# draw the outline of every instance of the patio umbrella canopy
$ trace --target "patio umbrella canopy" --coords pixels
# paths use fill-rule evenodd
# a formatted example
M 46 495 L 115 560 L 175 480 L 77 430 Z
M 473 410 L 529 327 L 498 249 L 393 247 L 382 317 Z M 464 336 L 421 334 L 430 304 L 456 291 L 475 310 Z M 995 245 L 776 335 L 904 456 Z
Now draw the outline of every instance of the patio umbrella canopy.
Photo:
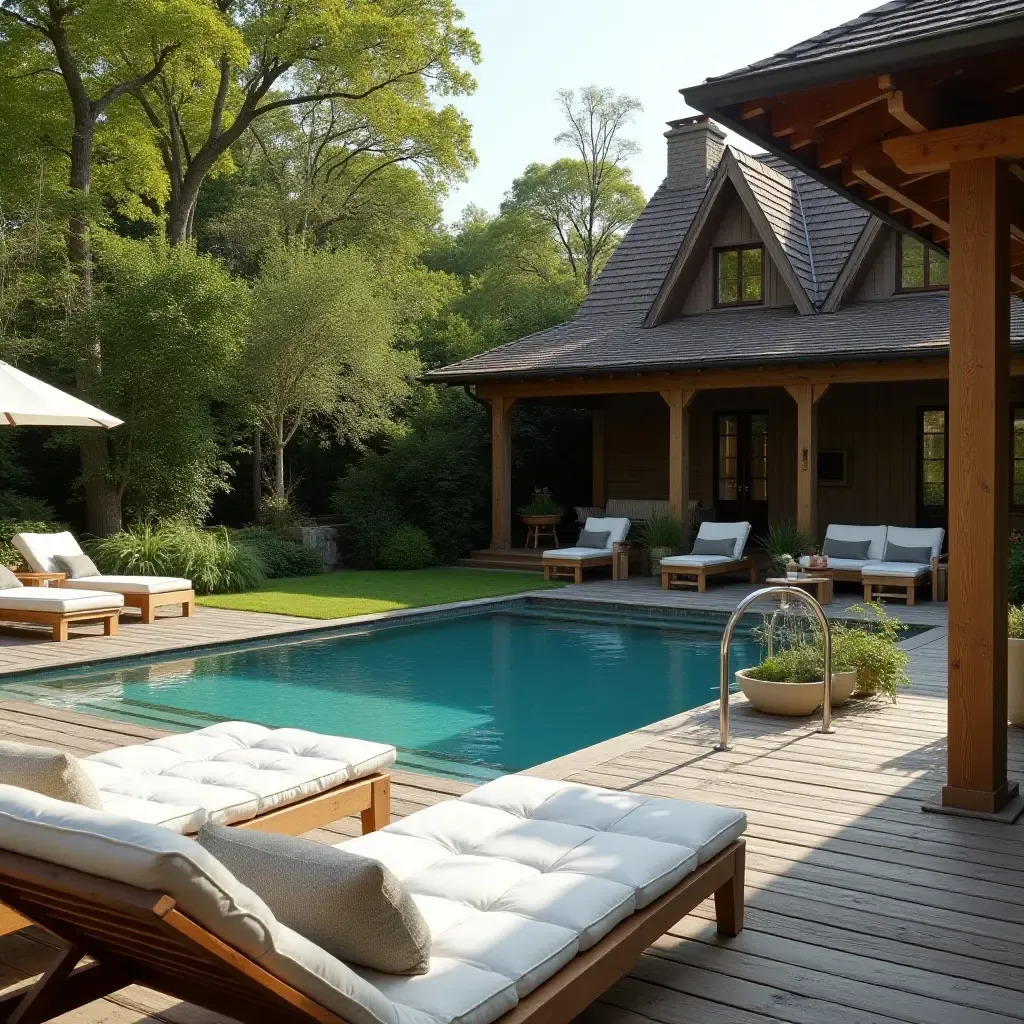
M 120 425 L 122 421 L 64 392 L 29 375 L 5 362 L 0 361 L 0 426 L 99 426 L 110 428 Z

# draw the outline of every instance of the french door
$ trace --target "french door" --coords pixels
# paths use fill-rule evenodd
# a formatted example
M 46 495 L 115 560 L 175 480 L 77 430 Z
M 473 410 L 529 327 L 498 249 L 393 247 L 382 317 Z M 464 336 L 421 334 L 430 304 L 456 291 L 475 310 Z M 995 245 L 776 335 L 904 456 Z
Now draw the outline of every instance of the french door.
M 918 454 L 917 525 L 921 527 L 942 527 L 948 529 L 948 411 L 946 407 L 920 408 L 918 416 Z
M 715 504 L 716 518 L 720 521 L 749 521 L 754 535 L 762 535 L 768 528 L 767 478 L 768 470 L 768 413 L 763 411 L 729 411 L 716 414 L 715 481 Z

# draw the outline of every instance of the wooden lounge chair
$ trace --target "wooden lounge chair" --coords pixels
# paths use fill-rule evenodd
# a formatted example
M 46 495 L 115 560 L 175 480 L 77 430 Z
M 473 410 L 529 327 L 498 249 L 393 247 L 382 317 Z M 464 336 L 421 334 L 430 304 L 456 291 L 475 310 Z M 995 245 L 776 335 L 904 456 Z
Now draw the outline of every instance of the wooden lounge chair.
M 99 621 L 103 623 L 105 636 L 117 635 L 119 615 L 125 602 L 120 594 L 98 591 L 78 590 L 71 592 L 49 587 L 23 587 L 0 589 L 0 621 L 46 626 L 50 629 L 52 641 L 67 641 L 69 626 L 76 623 Z
M 186 834 L 194 834 L 206 819 L 246 829 L 298 835 L 358 812 L 364 834 L 384 827 L 390 822 L 390 776 L 386 770 L 395 762 L 396 750 L 390 745 L 290 729 L 272 730 L 252 723 L 224 722 L 201 730 L 168 736 L 148 743 L 125 746 L 81 759 L 79 763 L 97 786 L 105 811 Z M 0 936 L 27 926 L 28 922 L 0 904 Z M 263 765 L 260 769 L 245 764 L 245 757 Z M 236 776 L 225 772 L 234 763 L 240 771 Z
M 727 523 L 705 521 L 700 526 L 694 545 L 694 551 L 687 555 L 669 556 L 661 560 L 661 572 L 662 588 L 667 590 L 673 587 L 695 587 L 698 593 L 705 593 L 709 576 L 741 572 L 747 572 L 751 583 L 757 583 L 757 571 L 751 560 L 743 555 L 751 527 L 749 522 Z M 715 542 L 733 541 L 731 553 L 703 553 L 698 550 L 702 542 Z
M 917 589 L 931 582 L 933 600 L 937 593 L 938 567 L 946 531 L 941 528 L 910 528 L 889 526 L 887 530 L 885 549 L 881 560 L 868 562 L 862 569 L 863 594 L 866 602 L 888 598 L 904 599 L 909 607 L 915 605 Z M 908 561 L 906 555 L 912 549 L 920 554 L 914 561 Z
M 62 588 L 101 591 L 122 595 L 124 606 L 138 609 L 143 623 L 153 623 L 158 607 L 179 605 L 183 616 L 194 615 L 195 595 L 191 580 L 175 577 L 102 574 L 80 578 L 66 578 L 58 584 Z M 52 534 L 18 533 L 12 539 L 12 543 L 23 557 L 32 571 L 38 573 L 56 573 L 62 570 L 58 557 L 80 555 L 84 552 L 70 531 Z
M 714 895 L 719 932 L 735 936 L 743 927 L 744 815 L 725 809 L 527 778 L 526 783 L 555 787 L 553 801 L 567 794 L 572 813 L 589 809 L 604 814 L 610 830 L 590 829 L 605 855 L 564 870 L 565 888 L 550 888 L 563 872 L 530 870 L 509 850 L 509 834 L 495 805 L 474 806 L 464 798 L 420 811 L 387 830 L 341 845 L 357 852 L 377 836 L 399 844 L 458 817 L 476 831 L 495 816 L 504 851 L 484 883 L 508 886 L 502 900 L 531 907 L 538 917 L 470 907 L 453 896 L 434 897 L 457 908 L 473 925 L 460 940 L 450 912 L 427 920 L 434 948 L 428 974 L 411 977 L 355 970 L 281 926 L 259 900 L 202 849 L 170 835 L 167 842 L 136 831 L 126 848 L 115 820 L 90 829 L 87 814 L 72 815 L 0 793 L 0 810 L 14 826 L 0 833 L 0 896 L 68 943 L 42 978 L 0 998 L 0 1019 L 10 1024 L 38 1024 L 134 982 L 247 1023 L 341 1024 L 354 1018 L 399 1019 L 396 1004 L 442 1020 L 472 1015 L 477 1024 L 566 1024 L 629 971 L 640 954 L 683 916 Z M 424 871 L 435 886 L 445 877 L 454 890 L 481 885 L 478 858 L 452 855 L 440 875 Z M 579 826 L 519 816 L 524 825 L 519 855 L 536 857 L 539 831 L 553 836 Z M 672 821 L 693 820 L 693 833 L 684 824 L 678 841 L 688 838 L 706 850 L 706 857 L 690 848 L 668 878 L 654 878 L 684 847 L 670 843 L 665 817 Z M 637 808 L 637 826 L 657 841 L 615 828 L 614 804 L 632 801 Z M 609 914 L 619 888 L 628 895 L 628 904 Z M 415 895 L 417 874 L 409 875 L 409 862 L 402 884 Z M 110 879 L 112 858 L 118 863 L 119 878 Z M 474 792 L 486 795 L 494 783 Z
M 545 580 L 558 576 L 570 575 L 576 584 L 582 583 L 584 569 L 597 567 L 612 566 L 614 580 L 628 573 L 628 545 L 626 538 L 630 528 L 630 520 L 625 518 L 609 518 L 589 517 L 584 528 L 587 532 L 609 534 L 605 548 L 579 546 L 546 550 L 542 556 Z M 625 566 L 624 572 L 620 572 L 620 560 Z

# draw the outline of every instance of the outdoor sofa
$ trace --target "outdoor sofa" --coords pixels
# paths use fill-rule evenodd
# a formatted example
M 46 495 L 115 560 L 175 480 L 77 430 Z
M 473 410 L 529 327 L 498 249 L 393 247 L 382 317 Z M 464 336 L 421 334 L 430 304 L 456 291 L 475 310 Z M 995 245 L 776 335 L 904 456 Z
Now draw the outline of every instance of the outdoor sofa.
M 827 556 L 833 580 L 861 583 L 865 602 L 887 597 L 905 599 L 908 605 L 915 605 L 917 588 L 931 581 L 933 599 L 938 599 L 939 574 L 938 570 L 945 534 L 942 528 L 914 528 L 879 525 L 869 526 L 831 524 L 827 527 L 822 553 Z M 809 556 L 803 556 L 799 563 L 806 568 L 809 564 Z M 853 549 L 859 545 L 861 550 L 854 554 Z
M 129 575 L 91 575 L 75 578 L 70 574 L 58 584 L 62 588 L 103 591 L 122 595 L 125 606 L 139 609 L 143 623 L 153 623 L 157 607 L 180 604 L 182 615 L 187 617 L 194 614 L 195 596 L 192 581 L 176 577 Z M 11 541 L 34 573 L 65 573 L 61 559 L 80 557 L 84 553 L 72 533 L 66 532 L 47 534 L 19 533 Z
M 315 1022 L 319 1024 L 566 1024 L 630 970 L 639 954 L 706 898 L 715 896 L 719 932 L 733 936 L 742 929 L 745 814 L 732 809 L 520 776 L 505 776 L 457 799 L 423 809 L 380 831 L 338 845 L 342 850 L 384 863 L 416 905 L 430 933 L 426 974 L 396 975 L 345 963 L 276 919 L 265 902 L 200 845 L 164 829 L 54 800 L 24 790 L 0 786 L 0 896 L 69 944 L 35 986 L 0 997 L 0 1016 L 44 1021 L 134 982 L 249 1024 Z M 93 960 L 74 968 L 83 955 Z
M 15 579 L 13 584 L 0 589 L 0 621 L 47 626 L 54 641 L 68 640 L 68 628 L 71 624 L 92 621 L 102 621 L 105 635 L 112 636 L 117 634 L 119 616 L 125 602 L 122 595 L 98 590 L 82 589 L 73 592 L 41 587 L 24 586 Z
M 612 566 L 614 579 L 619 579 L 618 555 L 628 556 L 628 546 L 626 540 L 630 527 L 629 518 L 589 517 L 586 521 L 581 536 L 586 533 L 607 535 L 604 547 L 578 546 L 546 550 L 542 557 L 545 579 L 550 581 L 554 576 L 571 575 L 575 584 L 583 583 L 583 569 L 607 566 Z
M 221 722 L 199 730 L 166 736 L 146 743 L 123 746 L 82 758 L 77 763 L 96 787 L 104 812 L 183 834 L 194 834 L 206 822 L 295 835 L 359 812 L 364 833 L 380 828 L 390 821 L 390 776 L 386 773 L 397 757 L 393 745 L 290 728 L 270 729 L 254 723 Z M 0 936 L 27 924 L 0 905 Z M 0 784 L 5 780 L 0 762 Z
M 669 556 L 661 559 L 661 572 L 662 588 L 667 590 L 671 587 L 695 587 L 699 593 L 705 592 L 708 576 L 747 571 L 751 583 L 757 583 L 756 568 L 750 559 L 744 556 L 745 547 L 751 531 L 751 524 L 747 522 L 726 523 L 706 521 L 701 524 L 694 542 L 694 551 L 689 554 Z M 711 551 L 716 547 L 722 547 L 720 552 Z

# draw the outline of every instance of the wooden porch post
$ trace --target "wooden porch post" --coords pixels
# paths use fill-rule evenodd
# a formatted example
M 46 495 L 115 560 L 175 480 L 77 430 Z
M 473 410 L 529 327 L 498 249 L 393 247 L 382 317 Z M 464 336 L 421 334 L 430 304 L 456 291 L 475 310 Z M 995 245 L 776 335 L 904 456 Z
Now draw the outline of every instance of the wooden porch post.
M 950 164 L 950 238 L 949 507 L 948 774 L 942 797 L 942 807 L 986 813 L 999 812 L 1017 793 L 1007 780 L 1007 591 L 1009 468 L 1009 263 L 1008 172 L 998 159 L 984 158 Z
M 508 550 L 511 546 L 511 411 L 516 399 L 503 396 L 494 396 L 491 400 L 492 493 L 492 529 L 491 550 Z
M 680 520 L 686 527 L 689 495 L 689 406 L 696 392 L 691 389 L 674 389 L 660 392 L 669 407 L 670 415 L 669 446 L 669 499 L 672 516 Z
M 818 403 L 829 385 L 798 384 L 785 387 L 797 405 L 797 526 L 811 535 L 816 535 L 817 526 L 816 517 L 818 444 L 817 433 Z
M 606 414 L 604 409 L 594 409 L 592 413 L 592 505 L 603 509 L 607 502 L 605 433 L 606 421 Z

